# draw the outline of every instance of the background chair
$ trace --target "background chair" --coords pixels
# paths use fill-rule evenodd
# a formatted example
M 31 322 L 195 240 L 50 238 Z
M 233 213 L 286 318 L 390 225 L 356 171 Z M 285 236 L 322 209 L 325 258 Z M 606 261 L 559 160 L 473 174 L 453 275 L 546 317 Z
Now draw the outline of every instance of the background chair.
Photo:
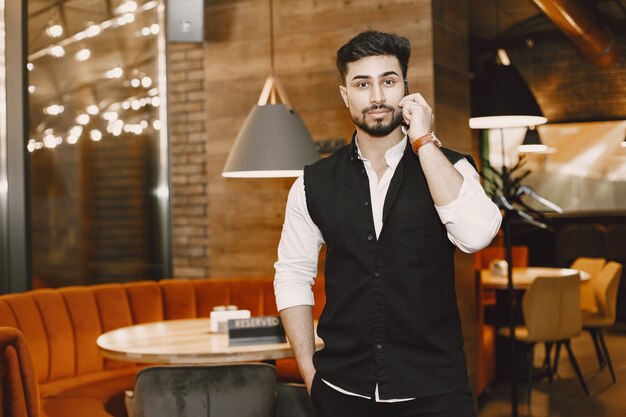
M 596 312 L 597 310 L 593 283 L 600 272 L 606 263 L 606 259 L 602 258 L 596 258 L 580 257 L 575 259 L 570 268 L 586 272 L 586 273 L 590 274 L 590 279 L 581 283 L 581 308 L 586 311 Z
M 259 363 L 249 364 L 202 366 L 155 366 L 139 371 L 135 380 L 134 392 L 126 392 L 126 403 L 129 417 L 194 417 L 198 416 L 219 417 L 315 417 L 313 405 L 303 384 L 276 384 L 276 370 L 273 366 Z
M 193 417 L 197 416 L 218 417 L 273 417 L 274 405 L 276 397 L 276 375 L 274 366 L 263 364 L 241 364 L 235 365 L 201 366 L 154 366 L 142 370 L 136 375 L 132 405 L 132 414 L 136 417 Z
M 277 393 L 274 417 L 315 417 L 315 414 L 311 400 L 304 384 L 286 383 L 279 383 L 277 386 Z
M 593 289 L 595 296 L 596 311 L 583 311 L 583 326 L 585 330 L 589 331 L 593 339 L 601 370 L 606 360 L 613 380 L 616 383 L 616 379 L 608 349 L 603 334 L 603 329 L 610 327 L 615 323 L 616 317 L 618 287 L 622 271 L 622 265 L 617 262 L 609 262 L 595 278 L 593 282 Z
M 531 285 L 522 300 L 522 307 L 525 325 L 515 327 L 515 334 L 517 341 L 529 344 L 528 355 L 528 400 L 530 404 L 533 367 L 534 361 L 534 347 L 537 342 L 557 343 L 557 357 L 554 361 L 558 361 L 558 353 L 561 345 L 565 345 L 571 363 L 586 394 L 589 395 L 587 387 L 571 347 L 570 339 L 582 332 L 582 315 L 580 307 L 580 274 L 576 273 L 569 276 L 555 277 L 538 277 Z M 502 336 L 510 337 L 509 327 L 498 330 Z
M 19 330 L 9 327 L 0 327 L 0 416 L 13 417 L 39 417 L 40 411 L 38 385 L 31 359 L 24 336 Z

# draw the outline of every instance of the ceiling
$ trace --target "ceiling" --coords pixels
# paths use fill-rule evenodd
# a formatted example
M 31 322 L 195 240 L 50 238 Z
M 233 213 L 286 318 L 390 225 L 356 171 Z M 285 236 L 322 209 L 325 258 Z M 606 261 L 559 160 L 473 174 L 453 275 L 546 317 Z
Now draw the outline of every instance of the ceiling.
M 159 28 L 152 26 L 157 22 L 155 1 L 137 0 L 135 10 L 126 14 L 118 9 L 125 0 L 28 0 L 28 37 L 29 79 L 30 137 L 40 141 L 48 128 L 62 135 L 75 125 L 77 116 L 85 113 L 88 106 L 96 105 L 101 116 L 107 111 L 123 111 L 121 104 L 156 95 L 154 88 L 156 80 L 156 34 Z M 145 104 L 139 110 L 127 109 L 126 121 L 145 119 L 144 113 L 149 110 Z M 56 39 L 48 35 L 45 31 L 54 24 L 61 24 L 64 33 Z M 59 58 L 49 54 L 52 45 L 63 45 L 65 55 Z M 64 107 L 60 114 L 49 114 L 45 109 L 52 105 L 60 105 Z M 131 84 L 133 79 L 141 80 L 148 76 L 152 82 L 136 87 Z M 107 72 L 116 68 L 121 69 L 122 76 L 110 78 L 115 74 L 107 76 Z M 82 61 L 76 58 L 76 53 L 82 50 L 89 57 Z
M 563 37 L 561 33 L 531 0 L 469 0 L 470 20 L 470 36 L 476 42 L 494 42 L 511 45 L 524 45 L 527 38 Z M 577 0 L 602 24 L 615 33 L 626 33 L 626 0 Z
M 65 134 L 76 124 L 76 116 L 85 113 L 88 106 L 97 105 L 100 116 L 92 116 L 92 122 L 100 121 L 105 112 L 113 110 L 128 124 L 157 117 L 155 109 L 149 105 L 135 109 L 127 107 L 133 102 L 159 94 L 155 89 L 156 79 L 157 27 L 156 1 L 135 0 L 136 8 L 132 13 L 132 21 L 124 22 L 119 21 L 125 14 L 119 10 L 130 0 L 28 0 L 28 48 L 29 60 L 34 66 L 29 73 L 29 84 L 34 91 L 29 94 L 31 137 L 41 142 L 47 129 L 52 129 L 60 135 Z M 475 57 L 498 46 L 510 48 L 524 47 L 528 39 L 564 38 L 562 34 L 553 24 L 530 0 L 469 0 L 471 51 Z M 626 33 L 626 0 L 579 0 L 596 19 L 616 33 Z M 60 38 L 52 38 L 46 34 L 46 29 L 57 22 L 65 28 Z M 49 46 L 63 43 L 66 56 L 57 59 L 49 54 Z M 92 37 L 81 36 L 89 25 L 100 25 L 100 34 Z M 63 105 L 63 114 L 56 115 L 46 114 L 44 109 L 53 104 Z M 90 58 L 79 62 L 74 55 L 82 49 L 90 49 Z M 119 78 L 107 78 L 106 72 L 118 67 L 123 72 Z M 147 76 L 154 82 L 147 87 L 132 85 Z

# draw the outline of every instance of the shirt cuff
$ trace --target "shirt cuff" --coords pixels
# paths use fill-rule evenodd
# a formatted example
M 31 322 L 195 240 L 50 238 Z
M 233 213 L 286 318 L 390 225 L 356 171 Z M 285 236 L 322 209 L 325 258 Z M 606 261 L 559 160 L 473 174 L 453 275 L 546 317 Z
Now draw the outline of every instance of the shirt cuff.
M 314 306 L 314 296 L 312 290 L 310 289 L 303 290 L 302 288 L 292 288 L 288 289 L 283 289 L 275 294 L 276 301 L 278 312 L 287 308 L 301 305 L 305 305 Z

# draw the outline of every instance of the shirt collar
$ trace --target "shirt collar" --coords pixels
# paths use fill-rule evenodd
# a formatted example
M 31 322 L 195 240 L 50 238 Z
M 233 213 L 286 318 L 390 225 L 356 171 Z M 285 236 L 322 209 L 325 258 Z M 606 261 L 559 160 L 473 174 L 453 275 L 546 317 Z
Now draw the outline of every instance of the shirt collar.
M 385 156 L 385 161 L 389 167 L 393 167 L 397 166 L 403 155 L 406 148 L 407 138 L 406 132 L 403 126 L 402 130 L 405 134 L 403 139 L 397 144 L 392 147 L 386 151 Z M 367 161 L 363 156 L 360 149 L 357 136 L 355 132 L 355 138 L 354 140 L 356 152 L 355 152 L 357 156 L 360 160 Z

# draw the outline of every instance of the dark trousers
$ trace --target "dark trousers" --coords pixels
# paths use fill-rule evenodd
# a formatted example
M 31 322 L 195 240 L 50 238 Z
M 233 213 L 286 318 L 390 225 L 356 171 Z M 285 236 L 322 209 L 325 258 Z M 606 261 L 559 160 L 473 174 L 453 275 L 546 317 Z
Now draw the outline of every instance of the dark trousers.
M 370 400 L 341 393 L 330 387 L 316 375 L 313 381 L 311 389 L 311 396 L 317 417 L 476 417 L 477 415 L 470 389 L 467 387 L 447 394 L 394 403 L 380 403 L 371 398 Z

